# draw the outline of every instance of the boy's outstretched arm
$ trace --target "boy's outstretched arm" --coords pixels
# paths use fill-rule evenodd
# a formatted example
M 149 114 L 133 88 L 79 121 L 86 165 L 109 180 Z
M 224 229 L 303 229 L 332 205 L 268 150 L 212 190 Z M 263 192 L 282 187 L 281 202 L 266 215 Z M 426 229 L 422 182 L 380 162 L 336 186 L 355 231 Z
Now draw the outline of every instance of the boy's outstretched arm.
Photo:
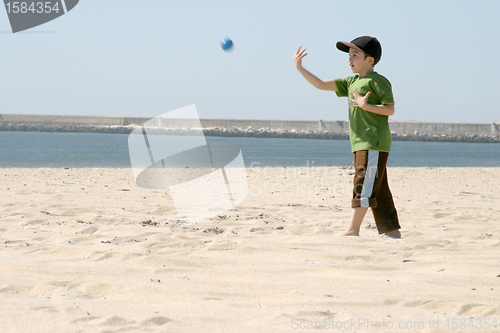
M 336 91 L 338 90 L 334 81 L 333 80 L 323 81 L 302 67 L 302 60 L 307 54 L 303 48 L 301 51 L 301 46 L 299 46 L 296 51 L 294 55 L 294 59 L 295 65 L 298 70 L 304 77 L 308 81 L 314 86 L 319 89 L 324 90 Z

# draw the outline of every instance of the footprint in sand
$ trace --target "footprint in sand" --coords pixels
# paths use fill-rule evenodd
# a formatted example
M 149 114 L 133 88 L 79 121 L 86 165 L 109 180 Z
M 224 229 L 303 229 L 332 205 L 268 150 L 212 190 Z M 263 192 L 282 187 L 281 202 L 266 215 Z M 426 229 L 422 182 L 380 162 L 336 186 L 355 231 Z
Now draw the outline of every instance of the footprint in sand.
M 142 326 L 161 326 L 173 321 L 172 319 L 166 317 L 160 316 L 156 316 L 158 317 L 154 317 L 141 321 L 140 324 Z

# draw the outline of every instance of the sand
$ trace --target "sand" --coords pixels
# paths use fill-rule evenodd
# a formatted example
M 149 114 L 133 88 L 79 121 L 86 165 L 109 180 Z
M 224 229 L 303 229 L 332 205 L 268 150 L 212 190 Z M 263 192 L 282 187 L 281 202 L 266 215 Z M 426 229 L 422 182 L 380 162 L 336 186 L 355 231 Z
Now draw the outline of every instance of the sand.
M 389 168 L 389 180 L 402 225 L 402 240 L 378 236 L 370 211 L 362 224 L 360 237 L 339 237 L 335 235 L 345 229 L 350 216 L 351 168 L 248 168 L 249 195 L 237 208 L 203 222 L 188 224 L 177 221 L 169 191 L 143 189 L 136 186 L 130 169 L 0 169 L 0 332 L 286 332 L 320 330 L 342 332 L 458 332 L 492 332 L 500 322 L 500 168 Z

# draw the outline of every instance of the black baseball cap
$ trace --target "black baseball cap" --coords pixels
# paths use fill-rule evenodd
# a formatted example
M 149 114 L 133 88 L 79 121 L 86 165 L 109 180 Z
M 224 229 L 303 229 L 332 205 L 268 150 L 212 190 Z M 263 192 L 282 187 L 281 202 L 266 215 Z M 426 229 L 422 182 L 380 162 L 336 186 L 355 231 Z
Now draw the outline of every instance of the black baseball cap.
M 382 50 L 380 42 L 375 37 L 367 36 L 362 36 L 352 40 L 350 43 L 341 41 L 337 42 L 336 47 L 340 50 L 344 52 L 349 52 L 349 49 L 352 48 L 357 49 L 364 52 L 369 56 L 374 58 L 374 65 L 376 65 L 380 60 L 382 54 Z

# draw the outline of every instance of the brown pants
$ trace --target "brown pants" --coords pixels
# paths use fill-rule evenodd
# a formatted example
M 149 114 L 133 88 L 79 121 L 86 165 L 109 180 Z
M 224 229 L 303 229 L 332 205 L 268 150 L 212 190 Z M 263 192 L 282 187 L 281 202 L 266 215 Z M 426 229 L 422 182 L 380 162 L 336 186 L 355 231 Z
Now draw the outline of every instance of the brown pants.
M 362 207 L 371 207 L 379 234 L 386 233 L 400 228 L 396 208 L 395 208 L 391 192 L 388 185 L 386 165 L 389 153 L 376 151 L 361 150 L 354 152 L 354 164 L 355 168 L 354 185 L 352 205 L 353 208 Z

